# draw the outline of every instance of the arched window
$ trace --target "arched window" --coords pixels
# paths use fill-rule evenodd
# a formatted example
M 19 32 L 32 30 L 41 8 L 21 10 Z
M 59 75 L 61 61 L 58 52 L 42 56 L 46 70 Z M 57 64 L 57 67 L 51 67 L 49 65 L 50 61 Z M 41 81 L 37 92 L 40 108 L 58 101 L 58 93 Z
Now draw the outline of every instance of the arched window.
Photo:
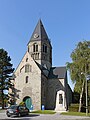
M 59 104 L 63 104 L 63 99 L 62 94 L 59 94 Z
M 45 44 L 43 44 L 43 52 L 47 53 L 47 45 Z
M 26 78 L 25 82 L 28 83 L 28 78 L 30 77 L 26 76 Z
M 25 73 L 33 71 L 32 70 L 32 66 L 28 64 L 26 64 L 25 67 Z
M 43 46 L 43 53 L 44 51 L 44 44 Z
M 26 62 L 28 62 L 28 58 L 26 58 Z
M 29 45 L 28 47 L 28 53 L 29 51 Z
M 33 46 L 33 52 L 38 52 L 38 45 L 35 43 Z
M 47 46 L 45 46 L 45 53 L 47 53 Z

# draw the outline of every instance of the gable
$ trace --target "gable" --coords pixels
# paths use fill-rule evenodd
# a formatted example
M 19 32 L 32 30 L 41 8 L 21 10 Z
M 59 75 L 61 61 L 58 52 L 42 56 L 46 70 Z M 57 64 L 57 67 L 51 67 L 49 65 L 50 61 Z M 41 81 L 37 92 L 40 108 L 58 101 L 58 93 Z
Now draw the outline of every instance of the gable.
M 27 51 L 24 56 L 16 69 L 14 73 L 17 75 L 18 74 L 22 72 L 20 71 L 25 72 L 25 65 L 30 65 L 31 66 L 33 71 L 37 72 L 41 72 L 41 71 L 31 56 Z

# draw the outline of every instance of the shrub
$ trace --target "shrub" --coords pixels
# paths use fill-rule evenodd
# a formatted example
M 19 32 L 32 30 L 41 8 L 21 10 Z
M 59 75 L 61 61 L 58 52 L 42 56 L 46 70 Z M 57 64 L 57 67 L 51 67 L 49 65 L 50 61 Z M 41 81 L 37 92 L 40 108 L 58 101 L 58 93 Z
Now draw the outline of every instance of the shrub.
M 79 106 L 79 104 L 71 104 L 69 107 L 69 111 L 76 112 L 78 112 Z
M 71 106 L 69 106 L 69 111 L 72 112 L 78 112 L 79 108 L 79 104 L 71 104 Z M 81 112 L 86 112 L 86 106 L 82 106 L 81 108 Z M 88 106 L 88 113 L 90 113 L 90 106 Z
M 22 101 L 19 105 L 24 106 L 25 106 L 25 102 Z

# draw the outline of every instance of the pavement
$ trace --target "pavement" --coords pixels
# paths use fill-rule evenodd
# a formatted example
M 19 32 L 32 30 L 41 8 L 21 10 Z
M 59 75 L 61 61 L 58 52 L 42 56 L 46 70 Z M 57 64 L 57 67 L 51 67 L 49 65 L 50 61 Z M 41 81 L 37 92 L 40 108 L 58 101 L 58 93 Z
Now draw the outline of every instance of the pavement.
M 64 115 L 60 115 L 60 113 L 57 113 L 52 115 L 50 114 L 45 114 L 47 115 L 43 114 L 38 115 L 40 116 L 34 117 L 35 116 L 31 117 L 31 119 L 29 120 L 90 120 L 90 117 L 86 117 L 78 116 L 70 116 Z
M 90 117 L 82 116 L 74 116 L 64 115 L 60 115 L 60 113 L 50 114 L 39 114 L 31 113 L 27 116 L 19 117 L 7 117 L 5 112 L 6 111 L 0 113 L 0 120 L 14 120 L 12 119 L 17 120 L 90 120 Z

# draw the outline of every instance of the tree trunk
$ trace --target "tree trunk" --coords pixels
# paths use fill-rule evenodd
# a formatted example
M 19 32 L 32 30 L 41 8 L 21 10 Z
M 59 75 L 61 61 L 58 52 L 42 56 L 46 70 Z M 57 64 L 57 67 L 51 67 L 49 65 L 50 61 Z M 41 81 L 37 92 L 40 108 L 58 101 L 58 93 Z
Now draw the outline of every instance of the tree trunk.
M 79 105 L 79 112 L 81 112 L 82 103 L 82 99 L 84 88 L 84 84 L 85 82 L 83 80 L 82 89 L 80 94 Z

